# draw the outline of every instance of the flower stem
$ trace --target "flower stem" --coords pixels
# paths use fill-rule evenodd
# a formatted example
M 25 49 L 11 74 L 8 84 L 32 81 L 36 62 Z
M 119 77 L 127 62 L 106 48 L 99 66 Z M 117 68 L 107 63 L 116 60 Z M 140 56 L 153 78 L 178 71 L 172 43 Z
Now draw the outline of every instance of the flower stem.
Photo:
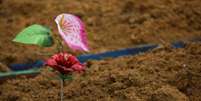
M 62 78 L 60 79 L 61 83 L 61 87 L 60 92 L 61 101 L 63 101 L 63 98 L 64 94 L 63 90 L 64 86 L 63 88 L 64 84 L 64 79 Z
M 63 47 L 62 43 L 59 39 L 55 39 L 57 40 L 57 52 L 60 52 L 58 53 L 63 52 Z

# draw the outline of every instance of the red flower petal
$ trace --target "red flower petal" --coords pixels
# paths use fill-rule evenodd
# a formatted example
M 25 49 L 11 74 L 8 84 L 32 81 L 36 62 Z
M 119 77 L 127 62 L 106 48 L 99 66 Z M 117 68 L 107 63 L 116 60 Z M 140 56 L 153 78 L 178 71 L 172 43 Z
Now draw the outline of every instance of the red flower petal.
M 81 64 L 76 57 L 70 54 L 66 53 L 61 53 L 53 55 L 50 59 L 47 60 L 45 65 L 49 66 L 63 74 L 67 74 L 73 72 L 81 72 L 85 70 L 85 69 L 84 65 Z

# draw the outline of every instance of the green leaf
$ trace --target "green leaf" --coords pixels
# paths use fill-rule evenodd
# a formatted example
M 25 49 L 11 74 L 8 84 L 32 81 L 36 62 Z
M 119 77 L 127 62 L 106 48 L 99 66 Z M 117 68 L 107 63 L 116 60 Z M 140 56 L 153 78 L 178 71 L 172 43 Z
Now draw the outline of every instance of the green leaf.
M 49 28 L 43 26 L 41 25 L 35 24 L 33 25 L 32 25 L 28 27 L 23 30 L 17 35 L 13 41 L 16 42 L 27 44 L 31 44 L 38 45 L 44 47 L 51 46 L 53 43 L 52 37 L 50 35 L 51 32 Z

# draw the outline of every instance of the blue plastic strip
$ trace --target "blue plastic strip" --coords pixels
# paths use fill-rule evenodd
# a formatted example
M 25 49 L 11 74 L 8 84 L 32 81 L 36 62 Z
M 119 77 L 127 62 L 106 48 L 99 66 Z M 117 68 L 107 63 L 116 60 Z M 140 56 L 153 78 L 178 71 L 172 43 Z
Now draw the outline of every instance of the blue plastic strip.
M 42 60 L 38 60 L 33 63 L 29 63 L 19 64 L 13 64 L 9 65 L 9 66 L 12 71 L 16 71 L 27 70 L 33 68 L 38 68 L 42 66 L 44 62 Z
M 96 54 L 91 54 L 83 55 L 76 57 L 80 60 L 79 61 L 83 63 L 87 61 L 88 60 L 99 60 L 110 57 L 114 58 L 117 57 L 131 55 L 135 55 L 140 53 L 145 52 L 149 50 L 153 49 L 159 46 L 159 45 L 154 44 L 151 44 L 147 45 L 143 45 L 132 48 L 127 48 L 119 50 L 114 51 L 110 51 L 102 53 Z M 44 62 L 42 60 L 38 60 L 33 63 L 16 64 L 12 64 L 9 66 L 11 70 L 16 71 L 25 70 L 33 68 L 41 68 L 39 67 L 43 66 Z M 177 41 L 173 43 L 172 42 L 172 47 L 175 48 L 183 48 L 185 47 L 185 43 L 181 41 Z M 201 38 L 195 38 L 197 39 L 189 40 L 192 42 L 201 42 Z
M 185 47 L 185 43 L 181 41 L 177 41 L 177 42 L 172 43 L 172 47 L 175 48 L 184 48 Z
M 83 55 L 77 57 L 81 63 L 83 63 L 87 61 L 88 60 L 99 60 L 110 57 L 114 58 L 117 57 L 121 56 L 134 55 L 144 52 L 145 52 L 152 49 L 156 48 L 159 45 L 151 44 L 149 45 L 145 45 L 132 48 L 128 48 L 119 50 L 106 52 L 97 54 L 93 54 Z M 42 66 L 43 66 L 44 62 L 41 60 L 37 60 L 36 62 L 32 63 L 16 64 L 12 64 L 9 66 L 12 71 L 16 71 L 25 70 L 33 68 L 38 68 Z
M 119 50 L 106 52 L 97 54 L 93 54 L 83 55 L 76 57 L 80 60 L 79 61 L 83 63 L 87 61 L 88 60 L 99 60 L 110 57 L 114 58 L 117 57 L 121 56 L 134 55 L 144 52 L 145 52 L 152 49 L 156 48 L 158 45 L 153 44 L 151 45 L 146 45 L 140 46 L 133 48 L 128 48 Z

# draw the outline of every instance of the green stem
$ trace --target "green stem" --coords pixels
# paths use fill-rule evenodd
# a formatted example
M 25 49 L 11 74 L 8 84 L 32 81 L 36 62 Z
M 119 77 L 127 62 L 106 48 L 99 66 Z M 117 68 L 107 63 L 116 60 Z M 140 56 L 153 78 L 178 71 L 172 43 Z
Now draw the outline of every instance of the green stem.
M 64 79 L 62 78 L 60 79 L 61 83 L 61 87 L 60 92 L 61 101 L 63 101 L 64 91 L 63 92 L 64 86 L 63 88 L 64 84 Z
M 59 39 L 55 39 L 57 40 L 57 51 L 58 53 L 63 52 L 63 47 L 62 43 Z

